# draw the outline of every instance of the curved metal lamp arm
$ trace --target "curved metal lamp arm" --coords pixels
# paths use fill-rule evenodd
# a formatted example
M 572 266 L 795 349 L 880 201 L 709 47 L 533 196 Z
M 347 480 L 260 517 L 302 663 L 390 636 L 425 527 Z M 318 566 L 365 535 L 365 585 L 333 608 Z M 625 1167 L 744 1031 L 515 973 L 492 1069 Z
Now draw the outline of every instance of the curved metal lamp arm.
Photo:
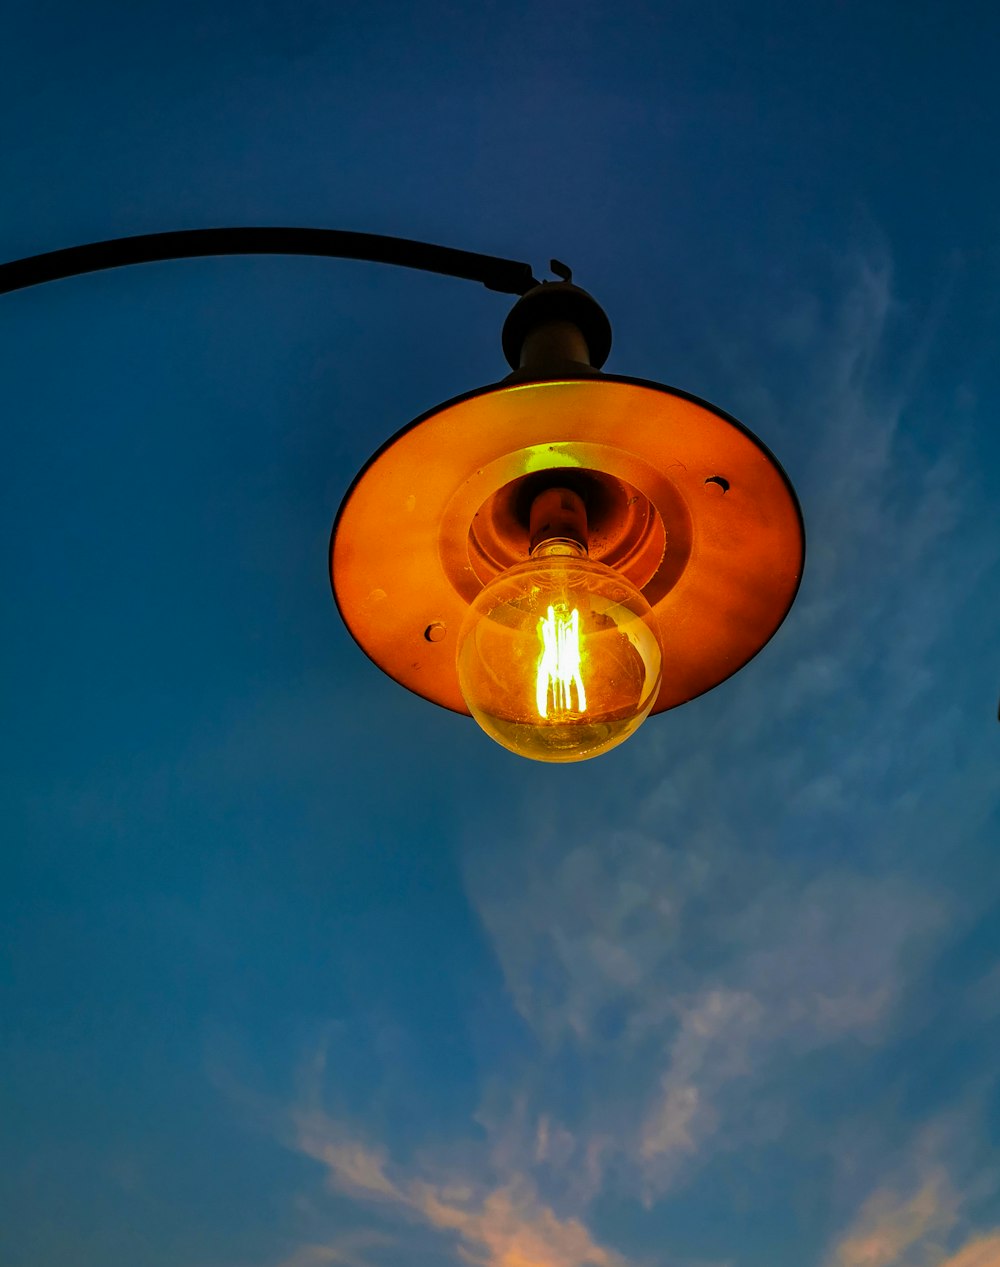
M 537 284 L 529 264 L 395 237 L 328 229 L 268 227 L 235 227 L 185 230 L 128 237 L 54 251 L 0 265 L 0 294 L 89 272 L 162 260 L 229 255 L 266 254 L 297 255 L 360 260 L 402 266 L 477 281 L 495 292 L 522 295 Z

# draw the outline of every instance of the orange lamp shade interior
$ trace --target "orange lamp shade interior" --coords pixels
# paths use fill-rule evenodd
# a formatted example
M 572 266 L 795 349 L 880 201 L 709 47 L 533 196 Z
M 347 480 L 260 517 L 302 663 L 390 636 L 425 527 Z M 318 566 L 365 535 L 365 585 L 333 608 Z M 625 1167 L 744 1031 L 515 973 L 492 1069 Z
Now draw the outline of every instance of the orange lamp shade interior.
M 469 609 L 491 580 L 530 557 L 529 511 L 539 491 L 556 486 L 575 489 L 587 505 L 590 559 L 615 569 L 642 593 L 662 651 L 662 672 L 650 712 L 664 711 L 709 690 L 742 667 L 774 634 L 794 599 L 802 573 L 805 540 L 798 502 L 786 476 L 768 450 L 742 425 L 712 406 L 668 387 L 633 379 L 601 375 L 585 379 L 497 385 L 454 399 L 401 430 L 362 470 L 342 503 L 331 541 L 331 580 L 338 607 L 354 639 L 377 665 L 409 690 L 457 712 L 469 713 L 458 676 L 458 639 Z

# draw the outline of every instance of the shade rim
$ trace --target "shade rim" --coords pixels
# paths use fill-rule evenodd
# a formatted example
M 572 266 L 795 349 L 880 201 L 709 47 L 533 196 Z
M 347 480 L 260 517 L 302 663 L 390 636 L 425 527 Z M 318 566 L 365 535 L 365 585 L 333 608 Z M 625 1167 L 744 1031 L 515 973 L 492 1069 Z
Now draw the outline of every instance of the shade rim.
M 621 453 L 623 466 L 642 464 L 656 472 L 664 488 L 672 482 L 665 456 L 685 455 L 700 426 L 715 429 L 716 437 L 728 451 L 731 471 L 753 466 L 755 477 L 766 485 L 764 516 L 781 519 L 776 538 L 782 554 L 783 581 L 776 587 L 772 578 L 761 577 L 775 591 L 762 612 L 755 614 L 756 632 L 742 637 L 734 629 L 731 648 L 723 647 L 713 668 L 691 679 L 696 688 L 678 693 L 663 690 L 651 712 L 661 712 L 697 697 L 729 678 L 759 653 L 781 626 L 800 588 L 805 562 L 805 526 L 799 501 L 788 475 L 769 447 L 739 419 L 703 398 L 679 388 L 631 376 L 596 373 L 524 380 L 519 375 L 462 393 L 422 413 L 395 432 L 367 460 L 346 489 L 331 530 L 329 556 L 331 585 L 335 602 L 349 632 L 369 659 L 406 688 L 453 712 L 470 715 L 458 691 L 452 638 L 449 671 L 447 646 L 434 642 L 436 669 L 428 668 L 427 649 L 412 641 L 418 619 L 397 648 L 378 631 L 379 618 L 364 610 L 367 579 L 353 574 L 365 571 L 366 535 L 372 536 L 372 507 L 378 508 L 377 483 L 384 478 L 399 480 L 422 449 L 422 439 L 434 430 L 435 419 L 443 435 L 450 419 L 476 412 L 477 402 L 488 414 L 499 401 L 501 412 L 525 393 L 583 391 L 609 399 L 608 393 L 619 385 L 634 394 L 650 392 L 676 433 L 669 442 L 650 425 L 639 436 L 615 434 L 612 425 L 603 432 L 592 416 L 572 421 L 572 410 L 554 426 L 562 447 L 600 448 L 603 440 L 608 453 Z M 435 600 L 455 614 L 457 607 L 440 596 L 444 577 L 435 522 L 427 518 L 408 545 L 415 553 L 397 572 L 410 567 L 425 576 L 420 602 L 426 594 L 429 613 Z M 458 443 L 466 472 L 481 476 L 498 451 L 494 428 L 464 427 Z M 719 511 L 697 501 L 685 469 L 685 500 L 691 510 L 696 532 Z M 441 516 L 455 489 L 448 488 L 438 494 L 436 514 Z M 732 506 L 738 501 L 719 485 L 713 491 Z M 730 559 L 716 548 L 714 557 L 726 572 Z M 737 554 L 741 548 L 753 565 L 753 550 L 737 542 Z M 455 483 L 456 455 L 450 450 L 451 478 Z M 397 515 L 395 522 L 402 532 L 410 521 Z M 551 468 L 555 470 L 566 465 L 564 452 Z M 358 514 L 359 498 L 365 500 L 364 514 Z M 433 480 L 434 472 L 428 471 L 425 453 L 424 474 Z M 662 605 L 657 617 L 668 614 L 669 605 Z M 448 544 L 452 553 L 462 545 L 453 541 Z M 736 570 L 728 580 L 743 579 Z M 541 434 L 547 425 L 543 420 L 537 428 Z M 439 618 L 427 617 L 427 628 Z M 405 475 L 417 489 L 413 474 Z M 678 457 L 672 466 L 683 466 Z M 366 597 L 378 592 L 378 585 Z

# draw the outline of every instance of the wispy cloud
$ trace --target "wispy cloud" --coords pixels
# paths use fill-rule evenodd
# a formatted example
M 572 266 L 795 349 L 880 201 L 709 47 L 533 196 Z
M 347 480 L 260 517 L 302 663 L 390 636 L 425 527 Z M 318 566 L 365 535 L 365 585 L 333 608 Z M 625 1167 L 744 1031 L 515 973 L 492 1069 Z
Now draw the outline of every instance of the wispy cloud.
M 584 1121 L 559 1125 L 564 1170 L 576 1185 L 580 1167 L 597 1142 L 602 1163 L 617 1159 L 632 1167 L 647 1198 L 670 1187 L 687 1168 L 703 1159 L 708 1142 L 726 1126 L 727 1147 L 737 1131 L 752 1137 L 760 1127 L 745 1105 L 776 1093 L 759 1085 L 809 1051 L 850 1038 L 876 1042 L 908 975 L 921 964 L 920 950 L 944 918 L 942 902 L 903 882 L 836 871 L 810 879 L 758 869 L 755 887 L 748 877 L 741 895 L 734 892 L 730 877 L 748 869 L 734 852 L 716 850 L 692 871 L 680 851 L 642 838 L 612 840 L 613 877 L 599 846 L 583 846 L 539 869 L 537 888 L 527 884 L 518 903 L 483 901 L 481 906 L 520 1009 L 548 1044 L 544 1061 L 557 1079 L 567 1034 L 578 1050 L 589 1088 Z M 666 926 L 663 937 L 654 935 L 659 921 Z
M 829 1267 L 896 1267 L 905 1262 L 939 1262 L 943 1251 L 942 1240 L 954 1225 L 957 1217 L 957 1199 L 943 1171 L 938 1170 L 925 1178 L 916 1191 L 904 1196 L 890 1189 L 879 1189 L 867 1200 L 855 1224 L 837 1246 L 829 1260 Z
M 380 1208 L 385 1212 L 452 1235 L 460 1259 L 474 1267 L 625 1267 L 625 1258 L 597 1243 L 580 1219 L 559 1216 L 541 1200 L 529 1176 L 510 1176 L 502 1185 L 492 1188 L 457 1175 L 445 1180 L 424 1178 L 420 1173 L 399 1173 L 390 1181 L 385 1172 L 385 1154 L 345 1135 L 343 1128 L 318 1111 L 297 1115 L 295 1143 L 299 1150 L 324 1165 L 329 1187 Z
M 997 1189 L 997 1177 L 989 1164 L 983 1165 L 978 1132 L 967 1107 L 916 1130 L 858 1209 L 825 1258 L 825 1267 L 996 1267 L 1000 1262 L 1000 1229 L 976 1227 L 968 1212 Z
M 462 1262 L 474 1267 L 628 1267 L 625 1258 L 598 1243 L 578 1217 L 561 1216 L 541 1198 L 530 1175 L 508 1171 L 494 1183 L 456 1171 L 442 1173 L 442 1167 L 429 1164 L 393 1165 L 383 1147 L 368 1144 L 327 1114 L 321 1104 L 325 1056 L 322 1052 L 306 1076 L 298 1105 L 293 1112 L 289 1140 L 291 1147 L 322 1164 L 329 1189 L 353 1198 L 392 1219 L 421 1224 L 444 1235 Z M 352 1259 L 342 1256 L 354 1250 L 333 1244 L 329 1249 L 313 1245 L 303 1253 L 333 1253 L 342 1255 L 328 1260 L 354 1266 Z M 482 1159 L 480 1174 L 485 1177 L 491 1169 L 490 1159 Z
M 976 1237 L 968 1242 L 952 1256 L 942 1263 L 940 1267 L 1000 1267 L 1000 1231 L 995 1231 L 987 1235 Z

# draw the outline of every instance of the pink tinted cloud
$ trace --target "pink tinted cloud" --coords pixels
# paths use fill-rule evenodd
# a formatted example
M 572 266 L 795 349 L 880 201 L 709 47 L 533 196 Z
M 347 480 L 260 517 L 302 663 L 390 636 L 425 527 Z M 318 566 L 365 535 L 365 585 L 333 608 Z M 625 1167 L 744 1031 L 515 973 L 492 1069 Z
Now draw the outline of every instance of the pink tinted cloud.
M 324 1113 L 314 1109 L 295 1116 L 295 1144 L 299 1151 L 323 1164 L 330 1188 L 372 1204 L 391 1207 L 400 1215 L 457 1237 L 459 1258 L 472 1267 L 629 1267 L 624 1257 L 598 1244 L 580 1219 L 560 1216 L 540 1200 L 532 1180 L 520 1174 L 511 1175 L 505 1182 L 492 1186 L 465 1181 L 430 1181 L 419 1176 L 389 1177 L 386 1154 L 353 1138 Z
M 939 1267 L 1000 1267 L 1000 1231 L 995 1230 L 990 1234 L 976 1238 L 968 1243 L 953 1256 L 941 1263 Z
M 933 1248 L 954 1224 L 957 1216 L 957 1199 L 942 1170 L 930 1174 L 912 1196 L 904 1197 L 889 1189 L 879 1189 L 867 1200 L 853 1226 L 836 1247 L 828 1262 L 828 1267 L 902 1267 L 910 1251 L 920 1249 L 933 1252 Z M 939 1262 L 941 1256 L 935 1255 L 932 1261 Z M 926 1252 L 920 1261 L 927 1261 Z

